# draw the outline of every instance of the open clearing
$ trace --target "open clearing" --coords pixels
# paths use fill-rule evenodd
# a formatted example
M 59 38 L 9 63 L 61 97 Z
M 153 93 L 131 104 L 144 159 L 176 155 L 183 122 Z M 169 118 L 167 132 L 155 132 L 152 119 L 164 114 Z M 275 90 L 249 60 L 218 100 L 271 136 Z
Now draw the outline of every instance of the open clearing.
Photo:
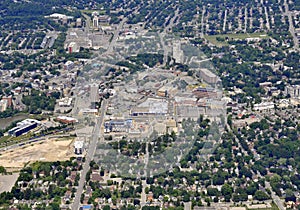
M 12 188 L 17 180 L 19 176 L 19 174 L 18 173 L 14 173 L 11 175 L 0 175 L 0 193 L 6 192 L 10 192 Z
M 24 167 L 25 164 L 31 163 L 37 161 L 61 161 L 68 160 L 74 156 L 73 145 L 73 139 L 62 140 L 52 139 L 46 141 L 20 147 L 16 149 L 3 152 L 0 157 L 0 165 L 5 167 L 8 171 L 12 171 L 19 170 Z
M 270 37 L 265 33 L 241 33 L 237 34 L 229 34 L 211 35 L 207 35 L 206 34 L 205 39 L 214 45 L 219 46 L 225 46 L 229 44 L 225 41 L 218 41 L 217 38 L 221 38 L 231 40 L 239 39 L 243 40 L 247 38 L 258 38 L 265 39 Z

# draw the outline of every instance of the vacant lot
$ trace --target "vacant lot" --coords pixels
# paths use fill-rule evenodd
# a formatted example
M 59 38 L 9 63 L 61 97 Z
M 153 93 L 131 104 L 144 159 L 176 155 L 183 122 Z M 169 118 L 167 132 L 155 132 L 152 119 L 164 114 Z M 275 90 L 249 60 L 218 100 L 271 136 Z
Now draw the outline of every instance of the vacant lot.
M 52 139 L 42 142 L 24 146 L 19 148 L 3 152 L 0 157 L 0 165 L 8 169 L 6 170 L 12 171 L 21 169 L 25 164 L 37 161 L 60 161 L 67 160 L 74 156 L 73 143 L 73 139 L 63 140 Z
M 0 193 L 5 192 L 10 192 L 12 188 L 17 180 L 19 175 L 18 173 L 14 173 L 11 175 L 0 175 Z

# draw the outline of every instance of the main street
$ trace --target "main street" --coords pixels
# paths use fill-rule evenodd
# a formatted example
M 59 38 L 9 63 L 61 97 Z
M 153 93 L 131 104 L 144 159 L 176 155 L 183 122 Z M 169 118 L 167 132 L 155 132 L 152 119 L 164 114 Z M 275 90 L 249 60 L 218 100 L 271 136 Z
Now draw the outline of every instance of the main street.
M 83 192 L 84 187 L 86 178 L 86 175 L 90 168 L 90 163 L 93 158 L 97 148 L 97 144 L 99 140 L 100 136 L 100 131 L 103 121 L 107 103 L 106 100 L 103 100 L 101 107 L 100 113 L 100 117 L 97 118 L 95 126 L 91 136 L 91 138 L 88 149 L 87 148 L 86 160 L 83 166 L 80 176 L 79 184 L 76 193 L 73 203 L 72 208 L 74 210 L 76 210 L 80 208 L 80 199 Z M 106 52 L 101 55 L 99 53 L 99 56 L 104 56 L 109 54 L 112 53 L 115 45 L 119 36 L 119 34 L 123 26 L 127 20 L 127 18 L 122 18 L 124 19 L 120 22 L 115 31 L 112 39 L 108 48 Z M 97 60 L 92 60 L 95 61 Z
M 174 22 L 179 16 L 179 10 L 178 8 L 175 12 L 174 16 L 171 19 L 169 23 L 165 28 L 163 32 L 159 34 L 161 44 L 164 52 L 163 65 L 165 66 L 167 64 L 169 52 L 170 53 L 173 51 L 171 50 L 170 49 L 171 46 L 166 45 L 165 40 L 165 38 L 164 40 L 166 34 L 171 30 L 172 30 L 173 26 L 174 26 Z
M 89 170 L 90 166 L 90 163 L 94 156 L 97 146 L 98 141 L 100 136 L 100 129 L 103 122 L 105 110 L 106 110 L 106 100 L 103 100 L 101 107 L 100 116 L 96 118 L 96 122 L 91 138 L 89 146 L 87 150 L 86 159 L 83 165 L 83 168 L 81 172 L 80 177 L 79 184 L 77 190 L 72 207 L 73 210 L 75 210 L 79 209 L 80 205 L 80 199 L 83 192 L 83 190 L 86 178 L 86 175 Z

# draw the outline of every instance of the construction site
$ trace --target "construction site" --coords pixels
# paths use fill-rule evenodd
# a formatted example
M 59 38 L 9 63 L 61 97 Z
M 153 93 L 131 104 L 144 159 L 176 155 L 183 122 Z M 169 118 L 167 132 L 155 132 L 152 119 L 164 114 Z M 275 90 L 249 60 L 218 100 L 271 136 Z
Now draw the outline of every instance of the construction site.
M 53 138 L 48 140 L 38 142 L 18 147 L 12 150 L 8 150 L 1 153 L 0 160 L 0 165 L 4 167 L 9 171 L 17 171 L 21 169 L 26 165 L 38 161 L 43 161 L 48 162 L 61 161 L 68 160 L 75 155 L 74 152 L 73 139 L 57 139 Z

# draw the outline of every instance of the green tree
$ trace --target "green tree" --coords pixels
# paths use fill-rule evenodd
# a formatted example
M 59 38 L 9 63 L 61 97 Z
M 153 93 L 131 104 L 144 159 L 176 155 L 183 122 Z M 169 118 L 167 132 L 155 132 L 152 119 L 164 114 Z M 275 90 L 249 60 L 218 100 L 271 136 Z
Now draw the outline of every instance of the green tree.
M 222 194 L 225 198 L 226 202 L 230 201 L 231 195 L 232 197 L 233 189 L 228 183 L 226 183 L 222 186 L 221 191 Z
M 110 206 L 108 205 L 107 205 L 103 207 L 103 210 L 110 210 Z
M 267 194 L 260 190 L 256 191 L 256 192 L 254 196 L 254 198 L 260 201 L 266 200 L 270 198 Z

